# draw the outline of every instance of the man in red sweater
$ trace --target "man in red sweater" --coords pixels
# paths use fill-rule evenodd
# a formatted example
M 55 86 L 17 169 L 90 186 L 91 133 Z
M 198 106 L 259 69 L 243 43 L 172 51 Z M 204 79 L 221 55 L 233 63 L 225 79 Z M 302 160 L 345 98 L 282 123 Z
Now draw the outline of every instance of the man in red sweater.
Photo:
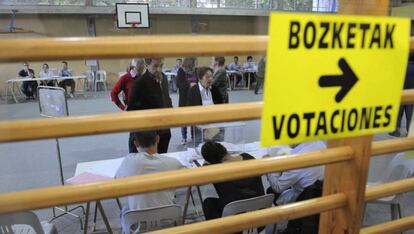
M 114 86 L 111 91 L 111 98 L 113 102 L 117 105 L 119 109 L 124 110 L 126 109 L 126 107 L 130 93 L 129 93 L 132 87 L 133 81 L 138 78 L 144 73 L 145 65 L 145 64 L 143 59 L 134 59 L 131 63 L 130 70 L 120 77 L 116 84 Z M 119 99 L 119 95 L 123 90 L 124 96 L 123 94 L 124 97 L 122 101 Z

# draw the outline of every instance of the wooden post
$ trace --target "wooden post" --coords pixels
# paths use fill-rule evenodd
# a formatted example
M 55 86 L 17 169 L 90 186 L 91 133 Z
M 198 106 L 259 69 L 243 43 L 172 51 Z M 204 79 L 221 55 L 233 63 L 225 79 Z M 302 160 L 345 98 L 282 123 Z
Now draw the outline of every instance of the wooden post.
M 359 233 L 362 220 L 362 215 L 364 203 L 365 191 L 370 159 L 372 136 L 364 136 L 360 137 L 348 138 L 328 141 L 328 148 L 348 145 L 353 148 L 354 152 L 353 158 L 351 161 L 326 166 L 325 172 L 323 194 L 324 196 L 329 194 L 342 193 L 346 194 L 347 198 L 347 206 L 342 209 L 326 212 L 321 214 L 319 234 L 334 233 L 339 233 L 354 234 Z M 339 13 L 344 14 L 383 15 L 387 15 L 389 7 L 388 0 L 341 0 L 339 4 Z

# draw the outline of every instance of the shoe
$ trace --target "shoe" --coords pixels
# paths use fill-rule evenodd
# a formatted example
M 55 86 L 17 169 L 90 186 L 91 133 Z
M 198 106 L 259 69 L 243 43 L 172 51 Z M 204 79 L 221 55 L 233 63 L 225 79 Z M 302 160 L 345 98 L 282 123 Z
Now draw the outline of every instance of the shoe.
M 396 131 L 389 133 L 388 134 L 388 135 L 396 137 L 401 137 L 402 136 L 400 132 L 401 131 L 396 130 Z
M 70 98 L 74 98 L 74 96 L 71 92 L 69 95 Z
M 181 145 L 185 145 L 187 141 L 185 140 L 187 139 L 182 139 L 181 141 Z

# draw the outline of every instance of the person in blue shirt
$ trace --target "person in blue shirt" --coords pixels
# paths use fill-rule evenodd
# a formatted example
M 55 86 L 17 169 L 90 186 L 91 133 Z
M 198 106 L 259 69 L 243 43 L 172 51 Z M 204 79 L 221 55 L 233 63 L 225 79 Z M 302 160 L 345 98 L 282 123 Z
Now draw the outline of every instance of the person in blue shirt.
M 65 89 L 65 91 L 67 90 L 66 87 L 69 86 L 71 87 L 71 91 L 69 95 L 69 97 L 74 98 L 74 94 L 76 85 L 75 81 L 72 79 L 65 79 L 60 82 L 59 82 L 58 86 Z M 58 76 L 63 77 L 72 77 L 73 75 L 72 70 L 68 67 L 68 63 L 66 61 L 62 61 L 62 67 L 59 71 Z
M 232 63 L 228 65 L 227 69 L 231 72 L 230 75 L 231 79 L 232 77 L 236 80 L 232 82 L 236 82 L 235 86 L 237 86 L 240 82 L 242 78 L 242 67 L 240 63 L 239 62 L 239 58 L 238 56 L 234 56 L 233 60 L 234 59 Z

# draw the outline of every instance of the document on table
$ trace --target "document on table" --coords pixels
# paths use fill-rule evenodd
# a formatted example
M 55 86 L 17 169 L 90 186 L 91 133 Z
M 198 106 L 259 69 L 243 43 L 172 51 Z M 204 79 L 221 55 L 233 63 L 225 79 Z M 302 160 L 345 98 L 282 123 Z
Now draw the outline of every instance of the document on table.
M 99 161 L 97 162 L 88 169 L 88 172 L 99 175 L 106 176 L 112 178 L 114 178 L 116 173 L 124 159 L 124 157 L 120 157 L 122 158 L 111 159 L 109 160 L 105 160 Z

